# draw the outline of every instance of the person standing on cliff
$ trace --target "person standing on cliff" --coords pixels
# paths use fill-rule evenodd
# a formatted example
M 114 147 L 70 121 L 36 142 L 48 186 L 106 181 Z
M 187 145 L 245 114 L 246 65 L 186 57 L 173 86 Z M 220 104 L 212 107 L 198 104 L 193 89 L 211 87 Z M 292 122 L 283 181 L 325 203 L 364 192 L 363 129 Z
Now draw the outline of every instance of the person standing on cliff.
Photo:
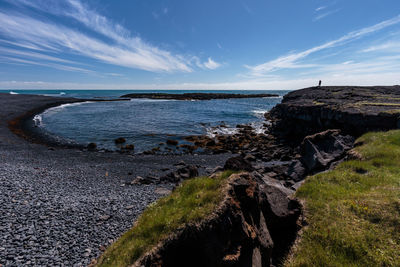
M 319 84 L 318 87 L 321 87 L 322 82 L 323 81 L 319 80 Z

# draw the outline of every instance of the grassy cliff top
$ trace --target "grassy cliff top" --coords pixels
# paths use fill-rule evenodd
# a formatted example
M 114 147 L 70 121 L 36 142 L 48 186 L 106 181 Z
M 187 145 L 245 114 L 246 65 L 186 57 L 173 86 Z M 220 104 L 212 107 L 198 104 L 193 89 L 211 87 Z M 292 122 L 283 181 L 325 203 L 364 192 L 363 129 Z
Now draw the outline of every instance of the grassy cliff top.
M 305 201 L 306 209 L 306 218 L 309 225 L 304 229 L 301 237 L 296 245 L 290 258 L 285 266 L 400 266 L 400 130 L 386 132 L 368 133 L 361 137 L 357 142 L 363 144 L 354 150 L 362 156 L 362 160 L 353 160 L 342 163 L 334 170 L 307 178 L 306 182 L 297 192 L 297 197 Z
M 222 189 L 226 183 L 227 179 L 233 172 L 227 171 L 216 178 L 202 177 L 185 181 L 169 195 L 159 200 L 148 207 L 139 218 L 133 227 L 119 238 L 116 242 L 111 245 L 100 258 L 97 265 L 100 266 L 127 266 L 132 264 L 144 254 L 176 230 L 188 223 L 194 223 L 200 221 L 212 213 L 223 199 Z

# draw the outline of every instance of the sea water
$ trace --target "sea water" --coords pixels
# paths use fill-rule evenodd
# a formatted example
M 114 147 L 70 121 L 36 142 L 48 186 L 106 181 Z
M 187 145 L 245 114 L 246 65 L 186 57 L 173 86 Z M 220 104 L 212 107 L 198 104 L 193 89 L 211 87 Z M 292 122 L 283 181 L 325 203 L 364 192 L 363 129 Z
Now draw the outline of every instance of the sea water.
M 60 137 L 66 141 L 85 145 L 91 142 L 96 143 L 98 147 L 110 150 L 116 150 L 120 148 L 113 141 L 119 137 L 126 138 L 126 144 L 135 144 L 135 152 L 142 152 L 153 148 L 170 138 L 182 142 L 185 136 L 206 134 L 213 137 L 216 133 L 229 134 L 235 133 L 237 124 L 251 124 L 257 130 L 261 131 L 265 123 L 264 114 L 281 101 L 282 96 L 289 91 L 184 91 L 167 90 L 162 91 L 124 90 L 23 90 L 15 91 L 2 91 L 14 94 L 35 94 L 64 97 L 74 97 L 88 99 L 88 102 L 68 104 L 48 109 L 34 118 L 36 125 L 44 129 L 51 134 Z M 93 102 L 89 99 L 113 99 L 129 93 L 155 93 L 153 92 L 175 93 L 202 92 L 256 94 L 265 93 L 278 94 L 280 97 L 261 98 L 227 99 L 192 101 L 170 100 L 134 99 L 126 101 L 100 102 Z

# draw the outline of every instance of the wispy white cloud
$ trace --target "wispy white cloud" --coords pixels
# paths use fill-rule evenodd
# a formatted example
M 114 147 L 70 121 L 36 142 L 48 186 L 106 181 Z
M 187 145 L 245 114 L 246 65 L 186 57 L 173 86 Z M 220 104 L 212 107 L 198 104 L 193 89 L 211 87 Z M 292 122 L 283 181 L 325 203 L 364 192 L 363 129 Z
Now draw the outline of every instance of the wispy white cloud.
M 55 1 L 43 0 L 32 1 L 22 0 L 7 0 L 16 5 L 23 6 L 60 16 L 69 17 L 79 22 L 90 30 L 102 35 L 104 38 L 98 38 L 63 25 L 30 16 L 22 13 L 0 12 L 0 35 L 6 38 L 8 42 L 20 47 L 38 50 L 78 54 L 110 64 L 155 72 L 192 72 L 191 57 L 175 54 L 159 48 L 144 41 L 138 37 L 132 36 L 130 32 L 119 24 L 113 22 L 89 8 L 78 0 Z M 162 11 L 167 14 L 168 9 Z
M 323 10 L 327 8 L 327 6 L 321 6 L 317 8 L 316 7 L 315 11 L 318 12 Z
M 216 62 L 210 58 L 208 58 L 208 61 L 204 63 L 204 66 L 209 69 L 213 70 L 218 68 L 222 65 L 221 64 Z
M 17 42 L 13 42 L 8 40 L 0 39 L 0 43 L 10 45 L 17 47 L 33 50 L 45 51 L 44 48 L 39 47 L 35 45 L 29 44 L 31 43 Z M 55 50 L 55 47 L 54 49 L 51 50 Z
M 63 59 L 56 57 L 44 54 L 28 51 L 24 51 L 7 48 L 4 48 L 0 47 L 0 55 L 2 54 L 18 56 L 26 58 L 30 58 L 42 60 L 58 62 L 60 63 L 77 64 L 76 62 L 69 60 Z
M 60 64 L 48 62 L 43 62 L 35 61 L 24 59 L 0 55 L 0 62 L 5 63 L 12 64 L 14 63 L 18 65 L 34 65 L 52 68 L 61 70 L 65 71 L 69 71 L 82 73 L 91 74 L 95 74 L 95 72 L 91 70 L 83 68 L 71 66 Z
M 396 41 L 392 41 L 382 44 L 378 45 L 374 45 L 362 50 L 361 52 L 367 53 L 370 52 L 400 52 L 400 42 Z
M 313 21 L 315 22 L 320 20 L 328 16 L 338 12 L 339 10 L 340 12 L 340 9 L 336 9 L 334 10 L 328 11 L 324 13 L 320 14 L 315 17 L 314 17 Z
M 283 69 L 306 68 L 317 67 L 313 64 L 308 64 L 299 62 L 312 54 L 317 52 L 331 48 L 340 46 L 358 39 L 396 24 L 400 23 L 400 15 L 393 18 L 363 29 L 351 32 L 335 40 L 327 42 L 321 45 L 311 48 L 307 50 L 296 53 L 292 53 L 288 55 L 282 56 L 270 61 L 254 66 L 245 65 L 250 71 L 250 75 L 257 77 L 263 76 L 272 72 Z
M 203 69 L 215 70 L 216 69 L 223 65 L 222 64 L 215 61 L 210 57 L 209 57 L 207 61 L 203 62 L 197 57 L 192 57 L 192 62 L 193 60 L 194 64 Z

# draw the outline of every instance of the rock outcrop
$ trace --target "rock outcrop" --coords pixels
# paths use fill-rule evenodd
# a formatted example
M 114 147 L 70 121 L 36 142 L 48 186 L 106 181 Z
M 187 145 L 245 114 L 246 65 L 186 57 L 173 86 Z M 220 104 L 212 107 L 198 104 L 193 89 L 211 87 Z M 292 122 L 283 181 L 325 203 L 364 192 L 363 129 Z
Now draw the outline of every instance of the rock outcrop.
M 329 129 L 341 129 L 344 133 L 357 137 L 369 131 L 396 129 L 400 127 L 400 86 L 350 87 L 315 87 L 294 91 L 284 96 L 282 103 L 274 107 L 270 112 L 265 116 L 272 121 L 272 131 L 279 135 L 284 137 L 289 140 L 299 142 L 306 136 Z
M 301 145 L 302 153 L 303 157 L 302 158 L 304 164 L 307 168 L 309 173 L 314 173 L 329 168 L 330 164 L 337 161 L 341 159 L 345 156 L 347 151 L 352 148 L 355 140 L 352 136 L 348 135 L 344 136 L 340 134 L 340 130 L 326 130 L 326 131 L 305 137 Z
M 244 172 L 239 174 L 233 174 L 228 179 L 228 183 L 224 191 L 225 197 L 217 209 L 211 216 L 196 224 L 187 224 L 139 259 L 133 266 L 253 266 L 269 266 L 278 264 L 285 252 L 289 248 L 295 237 L 298 227 L 297 222 L 301 213 L 299 202 L 287 195 L 287 191 L 272 184 L 267 183 L 258 175 Z

